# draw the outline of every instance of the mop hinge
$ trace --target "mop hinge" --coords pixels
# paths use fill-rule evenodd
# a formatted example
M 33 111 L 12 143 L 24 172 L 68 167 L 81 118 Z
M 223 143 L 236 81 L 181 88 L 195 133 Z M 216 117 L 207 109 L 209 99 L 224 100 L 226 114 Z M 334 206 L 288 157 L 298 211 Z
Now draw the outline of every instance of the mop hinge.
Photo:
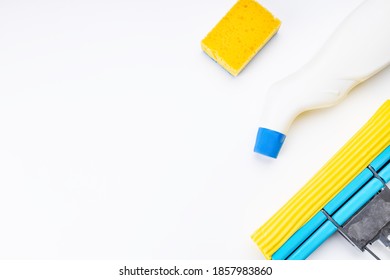
M 389 248 L 390 246 L 390 189 L 386 186 L 363 207 L 343 225 L 339 225 L 324 209 L 322 211 L 330 222 L 331 221 L 336 227 L 339 233 L 344 237 L 353 245 L 362 251 L 368 251 L 374 258 L 379 259 L 379 257 L 367 247 L 378 240 L 385 246 Z

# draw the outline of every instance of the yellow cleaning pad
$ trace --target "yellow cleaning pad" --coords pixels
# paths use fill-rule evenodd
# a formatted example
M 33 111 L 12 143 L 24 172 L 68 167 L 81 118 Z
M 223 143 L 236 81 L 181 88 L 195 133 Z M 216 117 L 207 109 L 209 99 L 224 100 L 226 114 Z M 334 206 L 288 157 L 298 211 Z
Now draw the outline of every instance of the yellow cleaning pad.
M 278 30 L 281 23 L 279 19 L 275 18 L 271 13 L 254 0 L 239 0 L 221 20 L 207 36 L 201 42 L 202 49 L 212 58 L 233 75 L 236 77 L 239 73 L 256 54 L 272 37 Z
M 252 238 L 267 259 L 271 259 L 273 254 L 299 229 L 317 213 L 331 200 L 387 147 L 390 145 L 390 99 L 383 104 L 369 121 L 339 150 L 299 192 L 295 195 L 269 220 L 252 235 Z

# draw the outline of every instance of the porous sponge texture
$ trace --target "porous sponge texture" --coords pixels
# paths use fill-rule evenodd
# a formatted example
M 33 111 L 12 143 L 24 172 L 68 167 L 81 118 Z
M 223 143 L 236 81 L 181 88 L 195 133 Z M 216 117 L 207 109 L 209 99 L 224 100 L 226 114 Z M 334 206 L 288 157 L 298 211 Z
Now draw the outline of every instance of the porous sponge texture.
M 212 58 L 216 61 L 230 73 L 236 77 L 240 72 L 256 54 L 272 37 L 279 29 L 281 22 L 255 0 L 239 0 L 201 42 L 202 49 Z

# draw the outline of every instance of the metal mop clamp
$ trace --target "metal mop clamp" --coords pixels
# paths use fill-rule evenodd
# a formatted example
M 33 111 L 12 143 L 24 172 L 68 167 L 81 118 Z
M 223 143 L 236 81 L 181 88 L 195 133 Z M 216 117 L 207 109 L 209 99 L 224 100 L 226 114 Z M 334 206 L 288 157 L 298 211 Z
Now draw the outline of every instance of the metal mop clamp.
M 337 231 L 350 243 L 361 251 L 366 251 L 379 261 L 380 259 L 368 246 L 379 240 L 380 240 L 383 245 L 388 248 L 390 247 L 390 190 L 383 181 L 384 188 L 361 210 L 352 217 L 344 226 L 340 225 L 323 209 L 321 211 L 333 225 L 337 227 Z
M 388 248 L 390 247 L 390 189 L 383 180 L 379 176 L 373 168 L 372 170 L 376 177 L 381 180 L 384 185 L 384 188 L 363 208 L 357 213 L 343 226 L 339 228 L 339 231 L 343 236 L 347 237 L 350 243 L 362 251 L 367 251 L 375 258 L 379 260 L 380 258 L 371 250 L 367 246 L 379 240 L 382 244 Z

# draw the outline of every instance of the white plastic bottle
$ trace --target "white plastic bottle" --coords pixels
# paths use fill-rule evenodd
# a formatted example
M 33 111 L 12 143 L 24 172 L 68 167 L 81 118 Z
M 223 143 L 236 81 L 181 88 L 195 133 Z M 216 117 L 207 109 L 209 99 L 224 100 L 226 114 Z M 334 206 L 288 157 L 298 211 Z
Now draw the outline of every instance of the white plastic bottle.
M 374 75 L 390 64 L 390 0 L 366 0 L 353 12 L 347 17 L 314 58 L 297 72 L 273 85 L 268 92 L 262 119 L 262 127 L 259 128 L 254 151 L 264 155 L 277 158 L 291 124 L 298 115 L 304 111 L 331 106 L 341 101 L 352 88 Z

